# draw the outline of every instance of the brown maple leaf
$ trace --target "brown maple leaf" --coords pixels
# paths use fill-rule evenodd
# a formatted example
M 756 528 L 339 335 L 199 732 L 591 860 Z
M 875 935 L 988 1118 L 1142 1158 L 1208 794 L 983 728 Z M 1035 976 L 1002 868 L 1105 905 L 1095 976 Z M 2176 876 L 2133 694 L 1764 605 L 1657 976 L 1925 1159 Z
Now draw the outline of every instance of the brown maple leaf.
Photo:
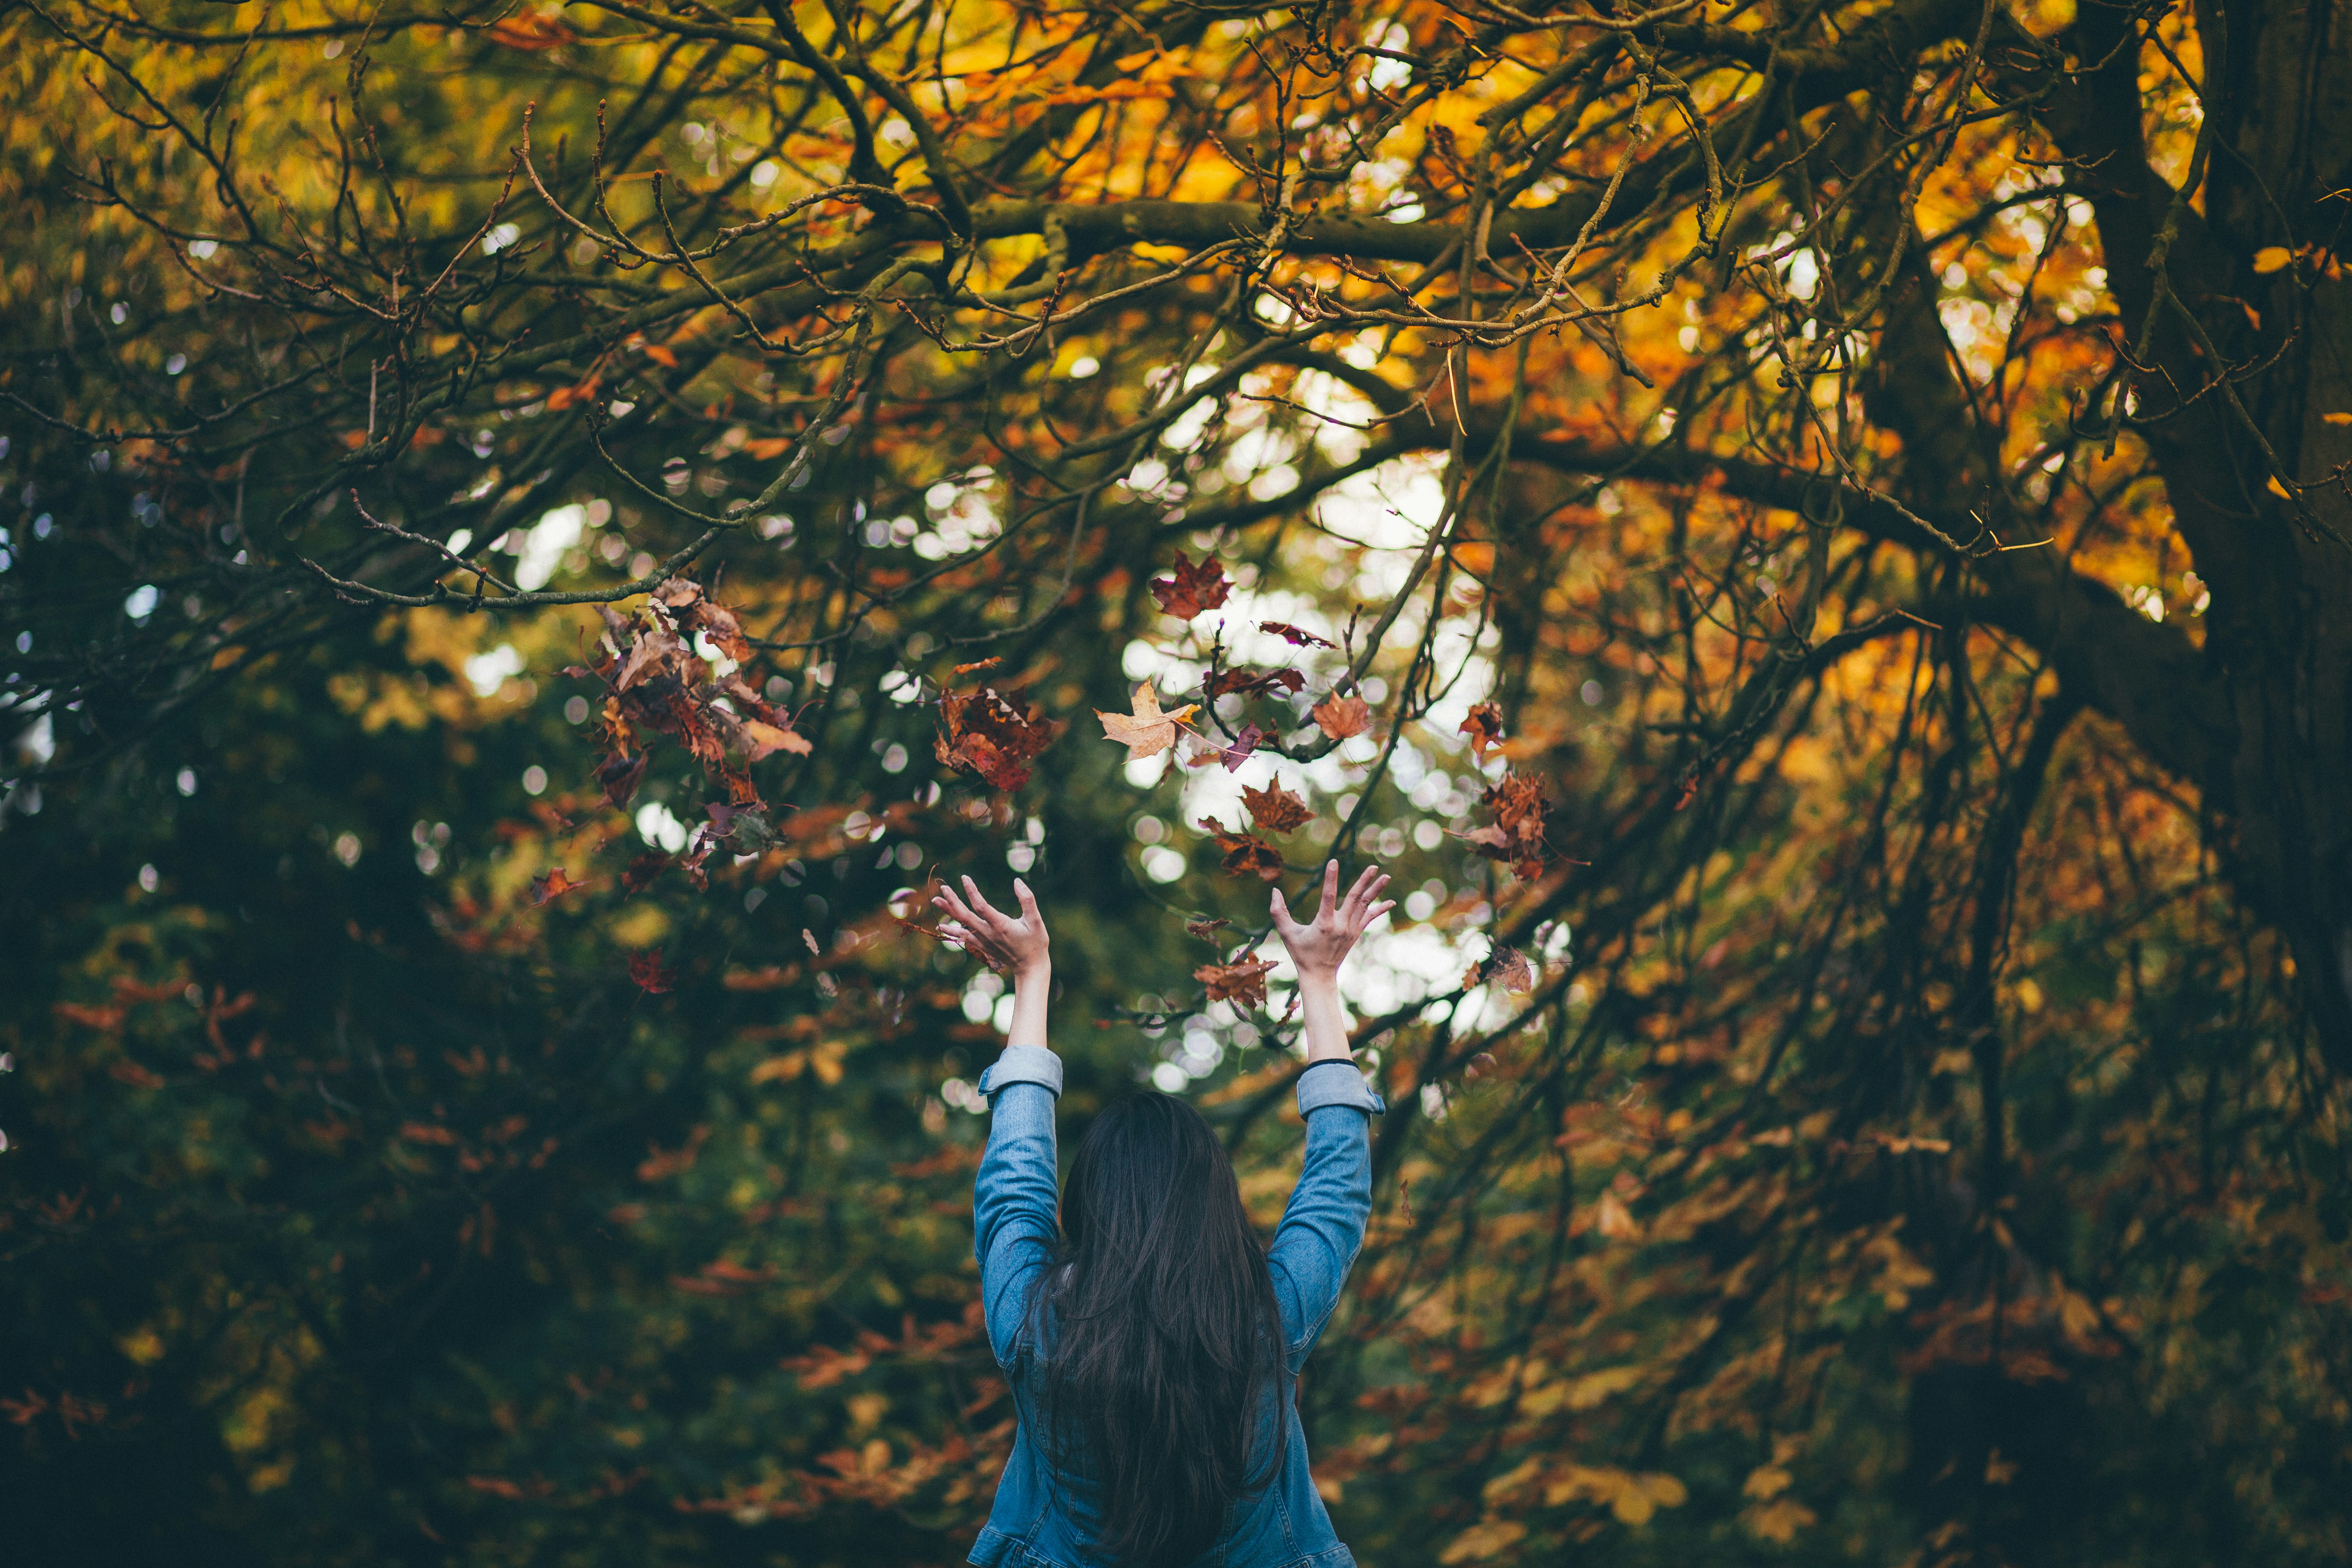
M 1033 709 L 1025 714 L 992 688 L 971 693 L 943 693 L 939 704 L 940 732 L 935 742 L 935 754 L 943 764 L 979 776 L 993 787 L 1005 792 L 1016 791 L 1029 781 L 1031 762 L 1055 739 L 1059 728 Z
M 1312 719 L 1331 739 L 1342 741 L 1367 731 L 1370 728 L 1371 718 L 1369 705 L 1360 695 L 1341 696 L 1336 690 L 1310 710 Z
M 1285 788 L 1276 780 L 1262 790 L 1244 786 L 1242 792 L 1244 803 L 1255 826 L 1271 834 L 1287 834 L 1311 819 L 1312 814 L 1303 798 Z
M 1207 964 L 1195 969 L 1195 978 L 1205 984 L 1208 1000 L 1227 1002 L 1244 1006 L 1263 1006 L 1266 1005 L 1265 975 L 1276 966 L 1273 961 L 1246 960 L 1230 964 Z
M 1276 622 L 1260 622 L 1258 629 L 1268 634 L 1280 637 L 1295 647 L 1315 647 L 1328 648 L 1336 647 L 1331 641 L 1288 624 Z
M 1186 922 L 1186 929 L 1189 934 L 1203 940 L 1213 940 L 1217 931 L 1231 925 L 1230 920 L 1221 917 L 1202 917 L 1190 920 Z
M 1131 713 L 1123 715 L 1097 710 L 1108 738 L 1129 747 L 1130 763 L 1147 757 L 1173 746 L 1178 728 L 1198 707 L 1191 703 L 1172 712 L 1161 712 L 1154 688 L 1148 681 L 1138 685 L 1132 697 Z
M 1198 825 L 1214 837 L 1218 847 L 1225 856 L 1222 868 L 1229 875 L 1256 874 L 1266 882 L 1276 881 L 1283 874 L 1284 867 L 1280 854 L 1272 845 L 1252 834 L 1227 831 L 1213 819 L 1202 818 Z
M 1483 763 L 1488 752 L 1501 744 L 1503 729 L 1502 713 L 1498 704 L 1484 701 L 1471 708 L 1456 732 L 1468 734 L 1474 756 Z
M 662 994 L 673 991 L 677 975 L 676 969 L 664 969 L 661 951 L 653 950 L 631 954 L 628 959 L 628 970 L 631 980 L 644 992 L 650 994 Z
M 1189 562 L 1180 553 L 1176 557 L 1170 577 L 1152 580 L 1148 587 L 1164 612 L 1177 618 L 1189 620 L 1225 603 L 1231 587 L 1215 558 L 1204 555 L 1198 563 Z

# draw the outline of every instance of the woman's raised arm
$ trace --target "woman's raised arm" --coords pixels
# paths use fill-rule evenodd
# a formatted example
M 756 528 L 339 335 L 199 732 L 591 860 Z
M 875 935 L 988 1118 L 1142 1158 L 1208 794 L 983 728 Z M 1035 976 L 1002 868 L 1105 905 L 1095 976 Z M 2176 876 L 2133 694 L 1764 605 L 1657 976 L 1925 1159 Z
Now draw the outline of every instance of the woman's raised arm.
M 1023 880 L 1013 884 L 1022 915 L 1010 917 L 992 907 L 968 877 L 962 897 L 945 888 L 933 900 L 954 922 L 942 930 L 946 938 L 1014 977 L 1014 1004 L 1005 1050 L 979 1080 L 992 1110 L 989 1142 L 974 1185 L 975 1248 L 982 1277 L 983 1305 L 992 1350 L 1002 1365 L 1015 1360 L 1030 1281 L 1049 1258 L 1058 1236 L 1055 1108 L 1062 1085 L 1061 1062 L 1047 1046 L 1047 1007 L 1052 984 L 1049 940 L 1034 896 Z
M 1365 928 L 1394 905 L 1379 898 L 1390 879 L 1373 867 L 1362 872 L 1343 900 L 1339 893 L 1339 865 L 1327 862 L 1318 908 L 1307 923 L 1294 921 L 1278 889 L 1272 896 L 1273 922 L 1297 968 L 1309 1064 L 1298 1083 L 1298 1104 L 1308 1129 L 1305 1163 L 1268 1255 L 1284 1323 L 1286 1365 L 1295 1373 L 1313 1346 L 1335 1306 L 1362 1239 L 1370 1207 L 1370 1117 L 1384 1109 L 1351 1061 L 1345 1008 L 1338 989 L 1338 971 Z

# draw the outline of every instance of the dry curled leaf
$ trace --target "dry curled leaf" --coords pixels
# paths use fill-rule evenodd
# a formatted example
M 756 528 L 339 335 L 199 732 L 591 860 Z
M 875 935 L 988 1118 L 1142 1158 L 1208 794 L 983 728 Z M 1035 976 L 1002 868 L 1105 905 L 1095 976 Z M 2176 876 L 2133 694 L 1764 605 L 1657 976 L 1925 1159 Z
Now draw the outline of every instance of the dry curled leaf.
M 1303 799 L 1276 782 L 1261 790 L 1244 786 L 1242 792 L 1244 803 L 1255 826 L 1270 834 L 1287 834 L 1310 820 L 1313 815 Z
M 1475 757 L 1483 763 L 1489 752 L 1500 744 L 1503 734 L 1502 712 L 1498 705 L 1492 702 L 1483 702 L 1473 706 L 1456 731 L 1466 734 Z
M 741 735 L 748 743 L 746 749 L 751 761 L 759 762 L 781 750 L 799 755 L 808 755 L 813 749 L 811 742 L 788 726 L 779 726 L 759 720 L 746 720 L 740 726 Z
M 1335 691 L 1311 710 L 1311 716 L 1319 728 L 1334 740 L 1345 740 L 1365 732 L 1370 729 L 1371 721 L 1370 706 L 1360 695 L 1343 696 Z
M 562 895 L 584 888 L 588 883 L 571 879 L 563 868 L 558 867 L 544 874 L 532 879 L 530 884 L 531 901 L 535 905 L 543 905 Z
M 1265 975 L 1276 966 L 1272 961 L 1245 960 L 1234 963 L 1202 965 L 1194 971 L 1196 979 L 1205 984 L 1208 1000 L 1227 1002 L 1244 1006 L 1263 1006 L 1266 1004 Z
M 1231 587 L 1219 563 L 1207 555 L 1196 563 L 1188 561 L 1180 553 L 1176 558 L 1170 577 L 1151 580 L 1149 589 L 1164 612 L 1177 618 L 1188 620 L 1225 603 Z
M 1286 623 L 1274 622 L 1260 622 L 1258 627 L 1260 631 L 1281 637 L 1295 647 L 1310 647 L 1331 648 L 1338 646 L 1329 640 Z
M 1186 922 L 1186 929 L 1189 934 L 1203 940 L 1214 940 L 1216 931 L 1231 925 L 1230 920 L 1221 917 L 1202 917 L 1190 920 Z
M 599 785 L 614 809 L 625 810 L 635 794 L 649 763 L 649 753 L 640 752 L 634 755 L 620 750 L 607 757 L 597 768 L 594 775 Z
M 1278 879 L 1285 869 L 1279 852 L 1270 844 L 1254 835 L 1225 830 L 1213 819 L 1202 818 L 1198 826 L 1213 836 L 1218 847 L 1225 856 L 1222 868 L 1228 875 L 1244 875 L 1254 873 L 1268 883 Z
M 1504 947 L 1496 951 L 1490 961 L 1491 974 L 1507 992 L 1523 994 L 1532 992 L 1538 977 L 1533 964 L 1525 953 L 1514 948 Z
M 628 970 L 631 980 L 641 991 L 650 994 L 664 994 L 674 990 L 677 978 L 676 969 L 665 969 L 659 949 L 630 954 L 628 961 Z
M 1129 747 L 1129 762 L 1148 757 L 1173 746 L 1178 728 L 1197 708 L 1192 703 L 1171 712 L 1161 712 L 1155 690 L 1148 681 L 1134 689 L 1130 714 L 1118 714 L 1097 710 L 1108 738 Z
M 1298 669 L 1287 667 L 1268 670 L 1235 667 L 1214 671 L 1204 683 L 1204 694 L 1212 701 L 1227 695 L 1251 696 L 1277 690 L 1295 694 L 1305 688 L 1307 679 Z

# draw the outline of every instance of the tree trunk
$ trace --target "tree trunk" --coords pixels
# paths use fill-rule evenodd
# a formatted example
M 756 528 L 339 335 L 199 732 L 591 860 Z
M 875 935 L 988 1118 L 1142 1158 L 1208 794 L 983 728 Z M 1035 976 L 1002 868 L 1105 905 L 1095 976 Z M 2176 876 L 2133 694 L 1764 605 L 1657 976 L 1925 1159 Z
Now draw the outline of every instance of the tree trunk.
M 2304 264 L 2259 274 L 2255 256 L 2263 247 L 2352 249 L 2352 9 L 2342 0 L 2201 0 L 2206 179 L 2201 216 L 2150 168 L 2141 137 L 2137 55 L 2118 42 L 2118 12 L 2085 5 L 2073 44 L 2084 63 L 2115 56 L 2047 117 L 2096 213 L 2111 288 L 2136 338 L 2155 315 L 2147 372 L 2133 378 L 2143 427 L 2200 577 L 2211 587 L 2203 659 L 2223 691 L 2233 731 L 2200 784 L 2231 827 L 2231 863 L 2253 901 L 2287 936 L 2326 1049 L 2338 1069 L 2352 1070 L 2352 510 L 2344 483 L 2352 425 L 2326 423 L 2327 413 L 2352 413 L 2352 282 Z M 2212 387 L 2219 361 L 2252 369 L 2232 385 Z M 2177 226 L 2168 253 L 2158 255 L 2167 222 Z

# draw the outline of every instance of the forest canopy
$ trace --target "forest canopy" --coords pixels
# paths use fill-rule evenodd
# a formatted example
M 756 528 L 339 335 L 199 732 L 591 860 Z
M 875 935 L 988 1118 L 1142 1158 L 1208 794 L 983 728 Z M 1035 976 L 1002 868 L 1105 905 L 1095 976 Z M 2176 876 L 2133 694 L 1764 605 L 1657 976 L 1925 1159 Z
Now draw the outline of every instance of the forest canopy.
M 1014 1416 L 980 1329 L 968 1208 L 1006 986 L 929 929 L 934 880 L 1028 879 L 1055 931 L 1066 1136 L 1139 1085 L 1190 1096 L 1224 1136 L 1268 1226 L 1297 1166 L 1294 990 L 1265 910 L 1337 859 L 1387 867 L 1404 902 L 1347 972 L 1360 1058 L 1382 1089 L 1371 1236 L 1299 1397 L 1333 1518 L 1362 1563 L 2330 1563 L 2352 1559 L 2352 23 L 2277 0 L 1709 0 L 1048 6 L 1018 0 L 331 1 L 5 0 L 0 16 L 0 1430 L 13 1548 L 102 1562 L 955 1563 L 983 1520 Z

